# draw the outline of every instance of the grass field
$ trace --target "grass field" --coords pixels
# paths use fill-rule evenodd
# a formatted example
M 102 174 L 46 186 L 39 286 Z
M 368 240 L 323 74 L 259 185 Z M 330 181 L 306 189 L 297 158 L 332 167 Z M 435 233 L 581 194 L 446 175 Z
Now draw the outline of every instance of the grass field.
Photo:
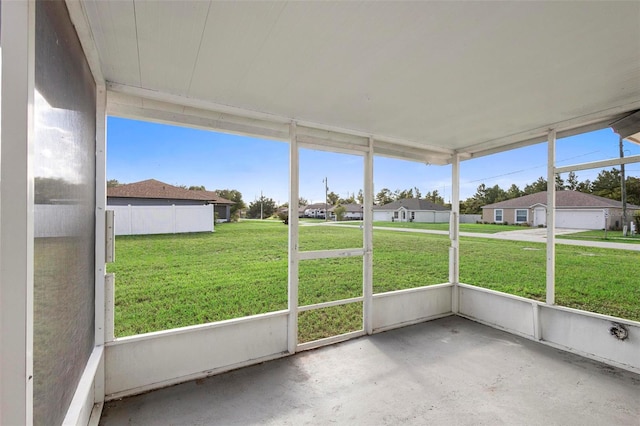
M 622 231 L 607 231 L 605 236 L 605 232 L 602 230 L 591 230 L 565 235 L 557 236 L 556 238 L 570 239 L 594 241 L 611 242 L 621 243 L 640 244 L 640 235 L 630 236 L 625 237 L 622 235 Z
M 449 229 L 449 223 L 433 223 L 411 222 L 396 222 L 376 221 L 373 226 L 384 227 L 414 229 L 422 229 L 448 231 Z M 460 231 L 465 232 L 484 233 L 491 234 L 501 232 L 517 230 L 522 230 L 523 226 L 508 225 L 478 224 L 472 223 L 474 224 L 460 224 Z M 341 222 L 333 222 L 333 224 L 342 225 L 360 225 L 362 221 L 345 221 Z
M 117 261 L 108 267 L 116 276 L 115 328 L 117 337 L 286 309 L 287 301 L 287 226 L 277 222 L 252 221 L 218 225 L 215 233 L 116 237 Z M 640 286 L 636 277 L 640 276 L 640 264 L 634 252 L 566 246 L 557 246 L 557 304 L 640 320 Z M 543 244 L 492 240 L 477 238 L 462 238 L 460 281 L 541 300 L 545 293 L 545 253 Z M 374 293 L 447 282 L 449 237 L 441 235 L 374 230 Z M 299 305 L 306 305 L 362 295 L 362 258 L 340 258 L 301 261 L 299 275 Z M 361 303 L 306 312 L 300 315 L 300 342 L 361 328 Z M 357 228 L 330 226 L 300 226 L 300 250 L 362 247 L 362 231 Z

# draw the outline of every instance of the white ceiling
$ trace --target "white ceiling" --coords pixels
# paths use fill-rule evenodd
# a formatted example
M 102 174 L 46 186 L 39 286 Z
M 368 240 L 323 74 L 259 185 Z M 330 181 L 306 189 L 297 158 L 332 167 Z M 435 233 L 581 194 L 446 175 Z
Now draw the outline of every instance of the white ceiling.
M 484 153 L 538 140 L 550 126 L 564 130 L 618 117 L 624 112 L 640 108 L 640 2 L 296 2 L 136 1 L 82 1 L 104 79 L 112 83 L 246 110 L 352 131 L 416 146 L 436 147 L 470 153 Z

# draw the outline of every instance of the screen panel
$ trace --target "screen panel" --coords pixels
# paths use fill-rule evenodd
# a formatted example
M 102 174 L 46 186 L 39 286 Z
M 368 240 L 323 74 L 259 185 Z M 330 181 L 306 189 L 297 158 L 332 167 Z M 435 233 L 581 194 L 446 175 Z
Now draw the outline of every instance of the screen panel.
M 64 2 L 36 2 L 35 105 L 33 167 L 35 181 L 34 212 L 34 424 L 60 424 L 63 420 L 78 383 L 94 345 L 94 263 L 95 143 L 96 106 L 95 85 L 64 3 Z

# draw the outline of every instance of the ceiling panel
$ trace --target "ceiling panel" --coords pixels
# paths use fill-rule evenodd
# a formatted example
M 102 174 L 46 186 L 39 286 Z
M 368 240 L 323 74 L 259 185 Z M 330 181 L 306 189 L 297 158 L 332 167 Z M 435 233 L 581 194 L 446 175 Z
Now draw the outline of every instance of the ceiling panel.
M 421 144 L 471 151 L 517 142 L 519 133 L 530 138 L 533 130 L 613 109 L 640 107 L 640 2 L 185 2 L 175 3 L 135 1 L 137 36 L 130 31 L 131 2 L 111 2 L 88 13 L 105 73 L 110 81 L 288 118 Z M 131 45 L 140 50 L 142 81 L 136 82 L 131 73 Z M 111 21 L 122 18 L 124 31 Z
M 197 61 L 206 21 L 210 6 L 210 2 L 189 2 L 173 1 L 147 2 L 136 2 L 136 15 L 138 47 L 140 60 L 141 86 L 146 87 L 152 87 L 156 90 L 165 91 L 176 94 L 187 95 Z
M 140 71 L 139 67 L 134 2 L 130 0 L 123 0 L 118 2 L 98 1 L 89 1 L 84 3 L 87 16 L 99 56 L 103 74 L 107 80 L 112 81 L 118 80 L 124 84 L 140 86 Z

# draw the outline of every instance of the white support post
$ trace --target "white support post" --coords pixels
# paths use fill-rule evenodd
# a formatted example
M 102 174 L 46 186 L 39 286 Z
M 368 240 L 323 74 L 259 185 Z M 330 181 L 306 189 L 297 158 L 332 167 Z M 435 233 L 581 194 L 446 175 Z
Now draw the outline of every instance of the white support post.
M 373 333 L 373 313 L 372 309 L 373 301 L 373 194 L 373 138 L 369 137 L 369 148 L 364 158 L 365 162 L 364 167 L 364 195 L 363 218 L 363 244 L 364 248 L 363 269 L 363 324 L 365 332 L 369 335 Z
M 452 312 L 456 314 L 459 310 L 459 289 L 458 285 L 459 281 L 459 211 L 460 177 L 460 159 L 458 154 L 454 154 L 452 164 L 452 192 L 451 207 L 450 230 L 450 236 L 451 244 L 449 254 L 449 279 L 450 283 L 454 284 L 452 291 Z
M 0 35 L 1 41 L 1 96 L 0 175 L 0 425 L 29 425 L 33 423 L 33 301 L 34 271 L 34 181 L 32 164 L 34 127 L 35 55 L 35 1 L 4 1 L 0 3 L 1 11 Z
M 546 220 L 547 230 L 546 289 L 546 303 L 550 305 L 555 304 L 555 219 L 556 199 L 555 178 L 556 174 L 555 169 L 555 161 L 556 129 L 551 129 L 548 134 L 547 194 L 547 203 Z
M 96 202 L 95 209 L 95 329 L 95 346 L 103 346 L 105 342 L 105 332 L 107 328 L 113 329 L 113 324 L 105 324 L 106 319 L 105 312 L 105 277 L 106 271 L 105 267 L 106 231 L 106 149 L 106 87 L 98 85 L 96 89 L 96 129 L 95 198 Z M 104 383 L 105 376 L 104 363 L 101 363 L 96 373 L 94 391 L 94 402 L 98 403 L 104 401 L 105 392 Z
M 298 243 L 299 227 L 298 213 L 299 191 L 299 155 L 296 131 L 296 123 L 292 122 L 290 126 L 290 159 L 289 182 L 289 203 L 288 226 L 288 260 L 289 264 L 288 273 L 288 308 L 289 312 L 288 325 L 288 352 L 292 354 L 295 353 L 298 339 L 298 280 L 299 260 L 298 255 L 299 247 Z

